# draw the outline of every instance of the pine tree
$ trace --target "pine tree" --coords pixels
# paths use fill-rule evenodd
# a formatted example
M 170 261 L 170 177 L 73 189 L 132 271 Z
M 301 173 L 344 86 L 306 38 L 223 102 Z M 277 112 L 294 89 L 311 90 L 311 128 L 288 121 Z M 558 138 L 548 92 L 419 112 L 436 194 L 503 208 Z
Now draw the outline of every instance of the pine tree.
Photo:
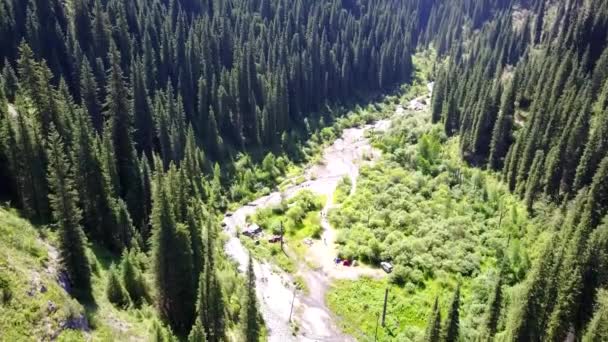
M 188 229 L 191 239 L 191 248 L 193 252 L 193 272 L 195 280 L 195 284 L 198 284 L 198 276 L 203 271 L 204 259 L 204 248 L 202 238 L 202 225 L 204 221 L 204 214 L 196 214 L 205 211 L 201 203 L 197 203 L 195 202 L 188 206 L 186 218 Z
M 119 189 L 120 185 L 118 177 L 118 172 L 116 166 L 116 160 L 114 152 L 114 149 L 111 137 L 111 133 L 107 124 L 103 134 L 101 142 L 99 144 L 99 158 L 102 163 L 106 191 L 109 197 L 115 198 L 119 196 Z
M 532 210 L 532 206 L 536 197 L 537 192 L 542 186 L 541 182 L 542 180 L 542 170 L 544 163 L 544 153 L 542 150 L 538 150 L 533 161 L 532 166 L 530 171 L 530 175 L 526 185 L 526 190 L 525 192 L 524 201 L 529 212 L 533 211 Z
M 105 234 L 106 238 L 109 243 L 110 249 L 118 253 L 119 253 L 125 248 L 130 246 L 131 242 L 137 243 L 141 239 L 136 234 L 126 203 L 121 199 L 116 199 L 111 201 L 112 210 L 112 224 L 111 228 L 107 230 Z
M 132 137 L 132 117 L 130 101 L 128 97 L 130 93 L 128 88 L 123 79 L 123 75 L 120 63 L 120 55 L 115 46 L 112 44 L 110 56 L 111 64 L 109 81 L 107 86 L 106 115 L 109 120 L 109 126 L 116 164 L 119 196 L 125 200 L 134 223 L 139 227 L 143 226 L 144 219 L 143 207 L 141 202 L 142 190 L 141 176 L 138 162 Z
M 48 143 L 49 149 L 49 156 L 48 177 L 50 189 L 49 200 L 52 209 L 53 217 L 59 228 L 59 250 L 62 265 L 65 269 L 73 286 L 77 290 L 76 294 L 81 297 L 87 297 L 91 291 L 90 275 L 91 271 L 85 248 L 86 239 L 80 225 L 81 211 L 77 205 L 77 194 L 74 187 L 73 174 L 68 160 L 65 155 L 65 148 L 58 133 L 52 127 Z
M 109 302 L 120 308 L 126 308 L 129 304 L 129 298 L 128 294 L 125 290 L 119 278 L 118 272 L 114 264 L 112 264 L 108 272 L 106 287 L 106 297 L 108 298 Z
M 207 340 L 211 342 L 217 342 L 223 340 L 225 332 L 225 312 L 224 305 L 223 290 L 217 276 L 217 272 L 215 264 L 215 250 L 214 243 L 216 236 L 212 224 L 207 224 L 206 232 L 204 240 L 205 244 L 204 250 L 205 252 L 203 270 L 199 278 L 197 307 L 196 305 L 198 318 L 205 329 Z
M 255 287 L 255 276 L 253 268 L 253 261 L 250 255 L 248 265 L 247 274 L 246 293 L 244 298 L 241 315 L 241 321 L 243 325 L 243 331 L 244 341 L 251 342 L 256 342 L 259 340 L 260 328 L 258 320 L 257 301 Z
M 197 319 L 191 330 L 189 335 L 188 336 L 188 342 L 205 342 L 207 341 L 206 337 L 205 332 L 199 319 Z
M 16 144 L 15 132 L 11 124 L 11 119 L 8 113 L 8 105 L 6 97 L 4 95 L 4 90 L 2 77 L 0 77 L 0 183 L 7 185 L 0 190 L 0 197 L 7 198 L 11 198 L 15 193 L 15 173 L 14 166 L 17 158 L 15 154 Z
M 514 78 L 507 87 L 502 99 L 499 115 L 493 128 L 490 146 L 489 167 L 495 170 L 501 170 L 504 164 L 504 160 L 511 142 L 510 138 L 512 127 L 512 123 L 515 110 L 516 85 L 518 81 L 517 77 Z
M 502 277 L 500 274 L 497 280 L 489 299 L 486 310 L 484 321 L 484 326 L 483 335 L 485 339 L 491 341 L 497 331 L 498 325 L 498 321 L 500 317 L 502 306 Z
M 459 339 L 459 331 L 460 321 L 459 316 L 460 304 L 460 283 L 456 288 L 454 295 L 451 302 L 450 307 L 448 314 L 446 318 L 445 330 L 443 334 L 444 338 L 443 340 L 447 342 L 457 342 Z
M 19 81 L 14 70 L 9 61 L 5 59 L 3 68 L 2 72 L 3 86 L 5 93 L 5 95 L 8 101 L 13 102 L 18 89 Z
M 573 191 L 578 191 L 583 187 L 589 185 L 602 157 L 602 152 L 608 148 L 608 111 L 605 109 L 608 108 L 608 79 L 605 83 L 599 98 L 593 107 L 593 111 L 596 118 L 596 124 L 586 145 L 582 156 L 576 170 L 576 174 L 573 187 Z
M 47 157 L 43 147 L 41 134 L 34 124 L 23 114 L 27 111 L 29 107 L 18 102 L 16 112 L 16 119 L 14 125 L 14 130 L 9 130 L 9 133 L 14 132 L 14 137 L 15 147 L 11 158 L 15 175 L 21 208 L 27 217 L 39 220 L 43 222 L 49 218 L 47 167 Z
M 76 122 L 74 126 L 74 134 L 72 148 L 72 157 L 75 173 L 75 180 L 80 198 L 80 203 L 83 210 L 85 232 L 93 239 L 99 242 L 104 240 L 104 227 L 111 227 L 113 224 L 112 205 L 110 195 L 107 191 L 103 166 L 97 152 L 96 144 L 90 121 L 84 110 L 78 110 L 77 115 Z
M 136 128 L 135 135 L 135 140 L 138 150 L 145 152 L 148 157 L 151 157 L 151 154 L 154 147 L 155 125 L 152 114 L 152 111 L 148 96 L 148 91 L 146 87 L 146 77 L 143 62 L 139 61 L 134 63 L 131 83 L 133 87 L 133 93 L 132 110 L 134 114 L 134 123 Z
M 436 342 L 441 341 L 441 315 L 438 301 L 438 297 L 436 297 L 429 317 L 427 322 L 427 326 L 425 334 L 424 341 L 431 342 Z
M 74 14 L 74 28 L 76 39 L 78 40 L 80 47 L 86 49 L 91 46 L 90 43 L 93 40 L 92 25 L 90 16 L 86 1 L 82 0 L 76 0 L 72 3 Z M 93 51 L 87 51 L 87 55 L 91 56 L 93 53 Z
M 448 101 L 451 99 L 447 92 L 447 77 L 446 72 L 442 70 L 439 75 L 433 89 L 433 93 L 431 105 L 431 110 L 432 122 L 439 122 L 441 118 L 444 114 L 449 113 L 444 103 L 447 95 Z
M 97 83 L 91 67 L 85 56 L 80 71 L 81 78 L 80 79 L 80 91 L 82 104 L 85 106 L 91 118 L 93 126 L 97 132 L 101 132 L 103 125 L 103 118 L 101 105 L 99 101 L 99 92 Z
M 100 0 L 95 0 L 94 8 L 93 33 L 93 44 L 97 56 L 103 56 L 104 59 L 110 48 L 110 34 L 108 26 L 109 26 L 107 15 L 103 10 L 103 6 Z
M 121 263 L 121 278 L 125 289 L 131 300 L 136 306 L 141 305 L 143 301 L 147 298 L 147 292 L 143 275 L 136 265 L 132 262 L 134 255 L 134 249 L 128 252 L 124 250 Z
M 586 342 L 603 341 L 608 340 L 608 294 L 604 288 L 598 292 L 594 314 L 592 319 L 587 326 L 585 333 L 581 341 Z
M 195 296 L 193 274 L 193 267 L 191 241 L 186 227 L 176 223 L 171 199 L 161 171 L 157 171 L 155 183 L 152 213 L 152 221 L 153 233 L 152 242 L 154 282 L 157 292 L 157 304 L 161 317 L 170 324 L 175 331 L 185 334 L 192 325 L 194 313 L 192 304 Z M 161 170 L 160 161 L 156 160 L 157 170 Z
M 152 204 L 152 195 L 151 172 L 150 167 L 147 156 L 143 154 L 140 162 L 142 189 L 142 196 L 141 200 L 143 205 L 144 215 L 145 221 L 143 225 L 140 229 L 140 234 L 143 241 L 148 241 L 150 234 L 150 219 Z M 141 247 L 145 249 L 146 244 Z

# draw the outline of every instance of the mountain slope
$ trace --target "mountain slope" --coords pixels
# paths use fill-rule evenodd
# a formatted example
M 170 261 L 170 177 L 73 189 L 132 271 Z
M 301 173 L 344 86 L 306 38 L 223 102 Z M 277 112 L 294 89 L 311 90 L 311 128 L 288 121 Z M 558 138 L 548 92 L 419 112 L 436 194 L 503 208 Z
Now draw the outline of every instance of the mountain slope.
M 66 327 L 87 327 L 83 307 L 66 292 L 60 285 L 58 281 L 56 251 L 41 240 L 38 232 L 25 220 L 19 217 L 15 212 L 0 208 L 0 328 L 1 334 L 0 339 L 7 341 L 38 340 L 56 338 Z

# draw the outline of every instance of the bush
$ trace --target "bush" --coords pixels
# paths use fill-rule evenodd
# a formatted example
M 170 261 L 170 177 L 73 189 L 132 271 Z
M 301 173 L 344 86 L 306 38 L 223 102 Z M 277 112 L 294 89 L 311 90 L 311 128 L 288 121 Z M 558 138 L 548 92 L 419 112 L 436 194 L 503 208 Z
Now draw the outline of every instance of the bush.
M 289 219 L 292 220 L 295 225 L 297 225 L 301 224 L 306 214 L 304 210 L 300 205 L 296 204 L 290 208 L 288 209 L 286 214 Z
M 409 273 L 406 267 L 404 267 L 401 265 L 395 265 L 389 279 L 391 283 L 399 286 L 403 286 L 407 282 L 409 277 Z
M 5 304 L 9 302 L 13 296 L 11 287 L 10 286 L 9 280 L 4 278 L 2 274 L 0 274 L 0 304 Z
M 352 182 L 350 178 L 351 177 L 346 176 L 342 178 L 338 184 L 334 194 L 334 202 L 337 203 L 343 203 L 349 195 L 352 188 Z

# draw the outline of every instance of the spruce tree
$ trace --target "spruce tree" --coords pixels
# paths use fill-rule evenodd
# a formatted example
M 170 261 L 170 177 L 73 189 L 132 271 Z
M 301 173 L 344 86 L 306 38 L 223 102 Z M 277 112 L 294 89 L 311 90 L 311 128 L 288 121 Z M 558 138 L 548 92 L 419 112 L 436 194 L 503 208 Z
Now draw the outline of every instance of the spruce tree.
M 91 121 L 93 126 L 97 132 L 101 132 L 103 127 L 103 118 L 101 105 L 99 101 L 99 91 L 96 79 L 88 60 L 84 57 L 80 71 L 80 91 L 82 104 L 87 110 L 91 118 Z
M 137 306 L 141 305 L 143 301 L 147 298 L 147 294 L 145 282 L 143 275 L 136 265 L 133 263 L 134 249 L 128 252 L 124 250 L 121 263 L 121 278 L 125 289 L 133 303 Z
M 4 62 L 4 66 L 2 70 L 3 86 L 5 93 L 5 95 L 8 101 L 13 102 L 18 89 L 19 81 L 14 70 L 9 61 L 5 59 Z
M 524 199 L 528 211 L 532 212 L 532 206 L 536 197 L 537 192 L 541 188 L 542 174 L 542 170 L 544 163 L 544 153 L 542 150 L 538 150 L 533 161 L 532 166 L 530 171 L 530 175 L 526 185 L 526 189 Z
M 126 202 L 134 222 L 139 227 L 143 221 L 143 211 L 140 200 L 141 196 L 141 182 L 139 166 L 132 138 L 132 115 L 129 97 L 130 92 L 123 79 L 123 73 L 120 64 L 120 54 L 115 46 L 112 45 L 110 56 L 111 66 L 107 88 L 106 109 L 106 116 L 108 117 L 110 133 L 114 150 L 114 156 L 116 164 L 118 187 L 118 193 Z
M 83 209 L 84 221 L 84 227 L 89 237 L 98 242 L 105 240 L 105 228 L 112 227 L 113 221 L 112 202 L 106 186 L 103 166 L 98 153 L 95 138 L 89 117 L 84 110 L 78 110 L 77 115 L 76 122 L 74 126 L 74 135 L 72 147 L 72 159 L 75 171 L 75 180 L 80 198 L 80 203 Z M 109 244 L 106 247 L 110 248 Z
M 512 127 L 512 123 L 515 110 L 516 85 L 518 81 L 518 77 L 514 77 L 504 92 L 498 117 L 494 126 L 490 146 L 489 167 L 495 170 L 499 170 L 503 167 L 506 154 L 510 144 L 510 139 Z
M 499 275 L 495 285 L 492 290 L 487 306 L 484 319 L 484 326 L 483 335 L 485 339 L 491 341 L 497 331 L 498 325 L 498 321 L 500 317 L 502 306 L 502 277 L 503 276 Z
M 217 277 L 216 262 L 216 253 L 214 245 L 216 234 L 212 225 L 208 222 L 206 226 L 206 232 L 204 240 L 205 244 L 204 250 L 205 252 L 203 270 L 199 277 L 198 294 L 198 298 L 196 307 L 198 319 L 204 328 L 208 341 L 213 342 L 223 341 L 225 333 L 225 306 L 222 287 Z
M 241 314 L 241 318 L 244 340 L 247 342 L 257 342 L 259 339 L 260 330 L 261 330 L 258 320 L 257 302 L 255 286 L 255 274 L 253 268 L 253 261 L 250 255 L 249 259 L 246 277 L 248 278 L 245 287 L 245 295 Z
M 608 340 L 608 295 L 607 290 L 603 289 L 598 291 L 596 303 L 593 317 L 587 326 L 582 339 L 583 342 L 591 342 Z
M 191 330 L 188 336 L 188 342 L 207 342 L 205 331 L 202 326 L 200 319 L 196 319 L 195 324 L 193 325 Z
M 86 239 L 80 225 L 81 211 L 77 206 L 78 201 L 73 179 L 73 175 L 69 161 L 66 157 L 65 147 L 58 133 L 52 127 L 48 141 L 49 151 L 48 177 L 50 189 L 49 200 L 51 206 L 53 217 L 58 226 L 59 232 L 58 238 L 59 242 L 59 252 L 62 265 L 65 269 L 72 285 L 77 290 L 76 294 L 82 298 L 87 297 L 91 293 L 90 267 L 85 248 Z
M 176 223 L 171 198 L 161 171 L 157 171 L 154 190 L 154 196 L 152 212 L 152 223 L 153 231 L 152 244 L 154 281 L 157 294 L 157 306 L 162 319 L 168 322 L 175 331 L 184 335 L 193 324 L 194 308 L 191 304 L 195 298 L 191 241 L 186 227 Z M 161 170 L 160 161 L 156 160 L 157 170 Z
M 109 302 L 120 308 L 126 308 L 129 304 L 129 298 L 128 294 L 125 290 L 120 280 L 118 273 L 114 264 L 112 264 L 108 272 L 107 278 L 106 289 L 106 296 Z
M 150 158 L 154 147 L 155 129 L 155 125 L 152 114 L 152 111 L 148 96 L 148 91 L 146 87 L 146 77 L 150 77 L 152 75 L 146 76 L 145 73 L 143 62 L 139 61 L 134 63 L 131 81 L 133 88 L 132 110 L 134 114 L 134 124 L 136 128 L 135 135 L 135 142 L 138 150 L 144 152 Z
M 427 321 L 427 325 L 425 334 L 424 341 L 429 342 L 436 342 L 441 341 L 441 337 L 442 333 L 441 328 L 441 315 L 438 301 L 438 297 L 436 297 L 430 314 Z
M 443 340 L 447 342 L 457 342 L 459 339 L 460 313 L 459 315 L 460 305 L 460 283 L 456 288 L 455 292 L 452 299 L 446 320 L 443 336 L 444 336 Z

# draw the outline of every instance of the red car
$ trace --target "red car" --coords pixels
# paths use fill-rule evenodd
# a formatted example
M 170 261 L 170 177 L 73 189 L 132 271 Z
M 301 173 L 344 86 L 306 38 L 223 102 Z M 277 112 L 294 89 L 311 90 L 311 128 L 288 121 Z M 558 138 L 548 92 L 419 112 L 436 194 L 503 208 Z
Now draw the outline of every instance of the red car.
M 343 262 L 343 266 L 347 266 L 348 267 L 352 266 L 352 261 L 350 260 L 344 260 Z

